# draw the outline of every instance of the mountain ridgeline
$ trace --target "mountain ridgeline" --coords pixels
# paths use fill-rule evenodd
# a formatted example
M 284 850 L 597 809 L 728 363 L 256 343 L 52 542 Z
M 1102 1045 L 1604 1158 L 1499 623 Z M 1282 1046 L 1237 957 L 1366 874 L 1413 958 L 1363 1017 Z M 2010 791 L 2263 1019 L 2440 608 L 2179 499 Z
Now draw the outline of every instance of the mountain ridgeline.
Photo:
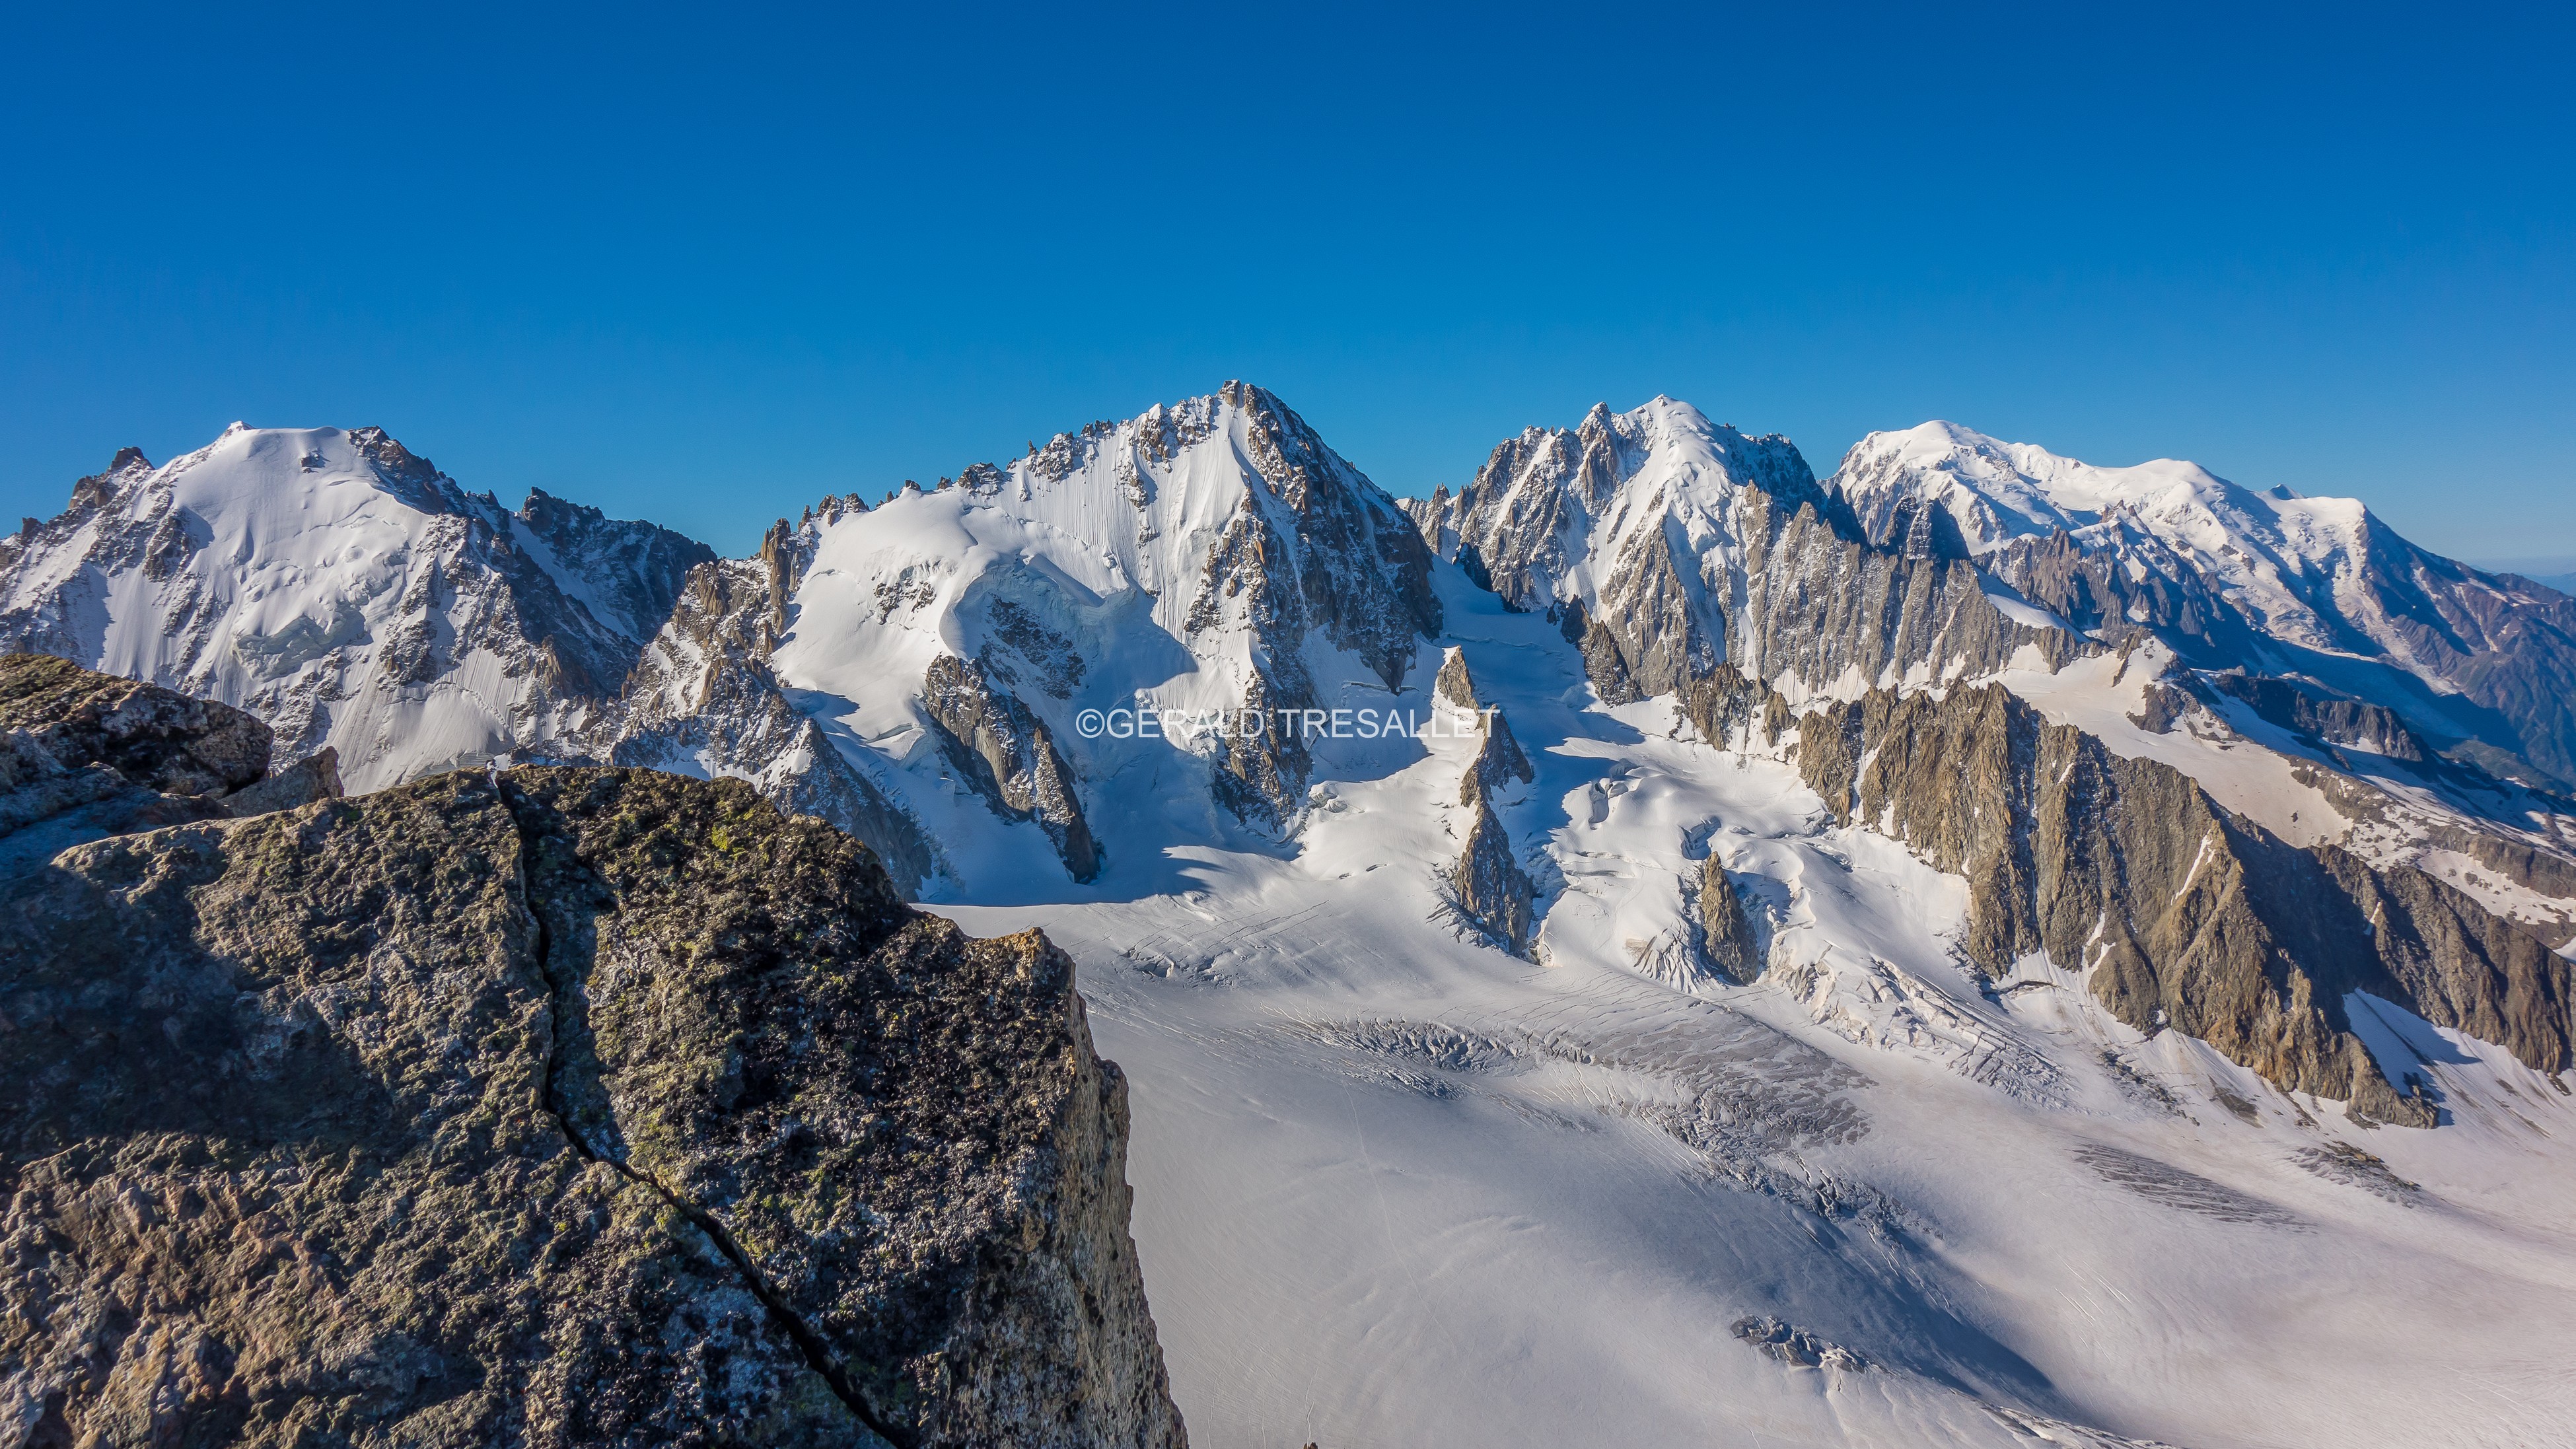
M 75 489 L 71 509 L 0 544 L 0 642 L 231 703 L 267 722 L 290 755 L 333 748 L 353 788 L 380 788 L 498 759 L 594 762 L 745 782 L 775 806 L 866 840 L 901 894 L 1092 891 L 1182 845 L 1293 851 L 1333 780 L 1398 758 L 1335 753 L 1306 726 L 1363 708 L 1405 711 L 1475 697 L 1441 592 L 1475 588 L 1552 622 L 1604 712 L 1665 700 L 1709 748 L 1790 761 L 1834 823 L 1887 836 L 1969 886 L 1958 957 L 1994 979 L 2044 957 L 2136 1032 L 2182 1031 L 2287 1091 L 2340 1099 L 2368 1120 L 2432 1126 L 2440 1107 L 2407 1064 L 2373 1052 L 2350 1016 L 2365 995 L 2562 1072 L 2576 1031 L 2564 946 L 2576 930 L 2576 602 L 2529 581 L 2481 574 L 2408 545 L 2357 503 L 2248 491 L 2186 463 L 2101 469 L 1943 424 L 1865 438 L 1823 479 L 1786 438 L 1743 434 L 1669 398 L 1505 440 L 1458 490 L 1395 501 L 1263 389 L 1231 382 L 1216 393 L 1058 435 L 1023 457 L 869 501 L 836 495 L 773 527 L 748 560 L 537 494 L 513 514 L 375 432 L 234 430 L 158 469 L 130 451 Z M 1500 798 L 1555 741 L 1513 738 L 1511 698 L 1490 699 L 1440 878 L 1463 929 L 1544 961 L 1555 870 L 1546 811 Z M 1715 992 L 1762 979 L 1769 906 L 1707 854 L 1675 888 L 1698 964 L 1649 975 Z M 1105 717 L 1304 721 L 1300 728 L 1103 731 Z

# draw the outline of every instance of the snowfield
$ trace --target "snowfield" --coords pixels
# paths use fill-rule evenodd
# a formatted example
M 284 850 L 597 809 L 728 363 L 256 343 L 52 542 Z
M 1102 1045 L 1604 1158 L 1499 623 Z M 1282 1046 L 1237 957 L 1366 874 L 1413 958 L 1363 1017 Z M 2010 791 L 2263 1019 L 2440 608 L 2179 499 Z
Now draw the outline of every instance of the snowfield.
M 1825 493 L 1787 439 L 1745 436 L 1669 399 L 1504 443 L 1473 503 L 1398 508 L 1267 393 L 1236 385 L 886 500 L 828 499 L 744 560 L 537 495 L 512 514 L 373 431 L 239 429 L 161 468 L 124 454 L 57 519 L 0 542 L 0 637 L 252 708 L 277 727 L 282 759 L 330 746 L 355 790 L 507 755 L 580 755 L 753 780 L 768 796 L 908 851 L 927 906 L 987 936 L 1039 926 L 1075 956 L 1097 1046 L 1131 1078 L 1133 1225 L 1175 1396 L 1201 1449 L 1609 1445 L 2519 1446 L 2576 1442 L 2576 1096 L 2510 1053 L 2357 991 L 2340 1004 L 2387 1078 L 2433 1086 L 2438 1127 L 2362 1126 L 2337 1102 L 2286 1092 L 2191 1036 L 2116 1021 L 2079 970 L 2035 952 L 1992 977 L 1967 964 L 1969 890 L 1864 818 L 1844 826 L 1799 772 L 1799 729 L 1704 739 L 1670 694 L 1604 703 L 1605 607 L 1651 637 L 1659 690 L 1740 668 L 1783 709 L 1996 683 L 2121 757 L 2158 760 L 2281 839 L 2422 870 L 2545 934 L 2576 914 L 2576 825 L 2559 799 L 2428 754 L 2452 713 L 2552 749 L 2547 699 L 2505 692 L 2514 720 L 2459 691 L 2551 595 L 2419 554 L 2351 503 L 2256 494 L 2181 462 L 2104 470 L 1941 423 L 1864 440 Z M 2346 736 L 2333 744 L 2210 684 L 2220 602 Z M 1481 926 L 1454 868 L 1498 828 L 1536 909 L 1525 958 Z M 1097 727 L 1120 710 L 1227 716 L 1286 705 L 1326 728 L 1260 744 Z M 1535 772 L 1461 789 L 1487 737 L 1433 682 L 1452 648 Z M 1714 868 L 1745 905 L 1761 974 L 1739 985 L 1704 950 L 1700 882 Z M 1466 520 L 1518 613 L 1447 559 Z M 2202 630 L 2060 613 L 2129 597 Z M 2494 626 L 2448 656 L 2427 619 Z M 1891 612 L 1838 615 L 1828 615 L 1866 582 Z M 1846 506 L 1870 540 L 1816 520 Z
M 1339 759 L 1292 851 L 1161 844 L 1151 792 L 1102 791 L 1134 812 L 1103 826 L 1113 864 L 1097 883 L 1021 902 L 1005 877 L 934 906 L 981 933 L 1042 926 L 1078 958 L 1100 1048 L 1132 1074 L 1137 1237 L 1178 1400 L 1200 1445 L 1883 1444 L 2471 1445 L 2566 1442 L 2576 1405 L 2576 1236 L 2563 1209 L 2576 1185 L 2576 1102 L 2506 1054 L 2382 1007 L 2386 1051 L 2430 1065 L 2455 1119 L 2434 1132 L 2354 1128 L 2335 1104 L 2289 1097 L 2174 1032 L 2147 1039 L 2105 1016 L 2075 976 L 2038 957 L 1988 989 L 1947 948 L 1966 890 L 1871 832 L 1839 829 L 1790 767 L 1700 743 L 1663 703 L 1593 708 L 1579 660 L 1546 623 L 1451 581 L 1441 597 L 1485 699 L 1498 700 L 1540 773 L 1507 813 L 1552 888 L 1535 965 L 1474 942 L 1444 902 L 1437 869 L 1454 855 L 1458 748 Z M 1703 844 L 1774 903 L 1772 973 L 1748 988 L 1672 977 L 1690 827 L 1713 825 Z M 1799 1336 L 1768 1345 L 1763 1319 Z

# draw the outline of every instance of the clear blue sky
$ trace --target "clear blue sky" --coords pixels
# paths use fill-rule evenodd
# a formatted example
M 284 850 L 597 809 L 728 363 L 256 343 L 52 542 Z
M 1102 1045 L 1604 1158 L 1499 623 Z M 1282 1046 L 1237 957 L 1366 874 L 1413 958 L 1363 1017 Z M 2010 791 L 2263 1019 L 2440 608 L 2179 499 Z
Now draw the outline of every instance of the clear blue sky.
M 863 10 L 318 8 L 303 13 L 144 5 L 18 9 L 0 59 L 0 516 L 57 512 L 73 479 L 134 442 L 158 460 L 205 443 L 224 425 L 383 425 L 467 484 L 515 502 L 530 484 L 747 551 L 765 520 L 830 491 L 881 491 L 1242 376 L 1282 393 L 1341 451 L 1397 493 L 1463 480 L 1501 436 L 1667 391 L 1746 429 L 1788 432 L 1823 472 L 1858 434 L 1939 416 L 2102 463 L 2186 455 L 2249 484 L 2359 495 L 2424 544 L 2467 557 L 2576 555 L 2576 142 L 2567 10 L 2099 6 L 1679 9 L 1214 5 L 1114 12 L 926 6 Z

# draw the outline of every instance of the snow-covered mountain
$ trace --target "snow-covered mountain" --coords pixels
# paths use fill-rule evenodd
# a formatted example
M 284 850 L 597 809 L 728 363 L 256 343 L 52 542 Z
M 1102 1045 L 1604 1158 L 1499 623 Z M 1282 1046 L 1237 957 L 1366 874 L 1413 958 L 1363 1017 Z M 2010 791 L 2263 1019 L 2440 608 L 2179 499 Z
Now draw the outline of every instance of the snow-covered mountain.
M 2180 558 L 2168 535 L 2235 567 L 2232 599 L 2260 584 L 2285 600 L 2370 524 L 2357 505 L 2258 501 L 2188 464 L 2102 471 L 1936 426 L 1884 463 L 1869 442 L 1822 488 L 1783 439 L 1753 440 L 1660 397 L 1629 415 L 1597 407 L 1573 433 L 1530 430 L 1500 446 L 1469 486 L 1410 509 L 1428 540 L 1517 609 L 1548 608 L 1582 650 L 1594 690 L 1607 702 L 1670 695 L 1705 737 L 1748 753 L 1780 748 L 1795 712 L 1799 769 L 1838 817 L 1856 810 L 1972 883 L 1972 930 L 1962 949 L 1993 974 L 2034 948 L 2115 966 L 2097 990 L 2133 1026 L 2178 1022 L 2281 1084 L 2373 1103 L 2381 1117 L 2423 1119 L 2424 1109 L 2394 1100 L 2337 1000 L 2365 987 L 2449 1025 L 2474 1015 L 2553 1071 L 2566 1052 L 2567 975 L 2540 959 L 2571 927 L 2555 806 L 2528 801 L 2520 819 L 2486 823 L 2387 711 L 2309 696 L 2283 681 L 2194 677 L 2150 628 L 2110 631 L 2072 619 L 2066 593 L 2004 568 L 2020 539 L 2068 540 L 2070 524 Z M 2081 664 L 2107 655 L 2118 686 L 2141 647 L 2173 668 L 2164 712 L 2045 733 L 2038 712 L 1996 714 L 1965 686 L 2013 675 L 2059 683 Z M 2169 734 L 2190 700 L 2197 729 L 2237 734 L 2222 716 L 2246 713 L 2320 748 L 2280 758 L 2279 782 L 2211 791 L 2151 760 L 2143 736 Z M 2474 872 L 2416 887 L 2425 846 L 2438 837 L 2501 861 L 2537 861 L 2514 884 L 2543 890 L 2498 912 L 2459 894 Z M 2438 914 L 2460 908 L 2437 989 L 2409 956 L 2361 965 L 2390 946 L 2388 898 L 2414 891 Z M 2192 801 L 2214 792 L 2242 811 L 2304 772 L 2335 785 L 2341 801 L 2235 839 Z M 2238 626 L 2240 660 L 2267 665 L 2265 646 L 2320 652 L 2320 616 L 2284 601 Z M 2341 857 L 2307 864 L 2287 840 L 2358 850 L 2350 913 L 2323 927 L 2314 919 Z M 2139 876 L 2147 858 L 2193 845 L 2226 867 Z M 1711 881 L 1700 908 L 1703 935 L 1735 916 Z M 2508 997 L 2539 1002 L 2534 1036 L 2505 1024 Z M 2440 823 L 2392 833 L 2355 827 L 2431 810 Z M 2232 911 L 2243 918 L 2214 957 L 2209 919 Z M 2051 749 L 2074 752 L 2051 781 L 2027 773 Z M 2220 897 L 2194 906 L 2176 891 L 2205 878 Z M 2055 793 L 2080 767 L 2093 781 L 2070 798 Z M 1686 949 L 1660 972 L 1688 980 Z
M 2134 853 L 2139 880 L 2093 898 L 2106 916 L 2196 890 L 2215 908 L 2175 914 L 2175 938 L 2298 951 L 2235 907 L 2282 844 L 2206 805 L 2180 772 L 2117 766 L 2086 729 L 2148 712 L 2163 667 L 2148 652 L 2104 653 L 1943 698 L 2035 698 L 1991 733 L 1992 776 L 1948 756 L 1898 770 L 1885 728 L 1843 754 L 1840 710 L 1892 720 L 1889 696 L 1810 711 L 1765 740 L 1766 704 L 1712 736 L 1663 696 L 1615 705 L 1558 626 L 1440 568 L 1444 629 L 1480 703 L 1500 704 L 1535 778 L 1488 795 L 1510 858 L 1534 884 L 1532 966 L 1458 923 L 1458 862 L 1476 848 L 1485 743 L 1475 732 L 1325 746 L 1293 851 L 1172 831 L 1168 815 L 1097 812 L 1109 860 L 1097 881 L 1070 893 L 986 880 L 941 906 L 980 932 L 1040 925 L 1077 955 L 1101 1048 L 1134 1074 L 1137 1230 L 1149 1291 L 1195 1442 L 1456 1445 L 1589 1442 L 2228 1446 L 2548 1440 L 2575 1401 L 2541 1345 L 2576 1342 L 2561 1199 L 2576 1182 L 2563 1070 L 2356 986 L 2335 1047 L 2354 1100 L 2279 1081 L 2106 990 L 2129 968 L 2077 930 L 1985 967 L 1972 954 L 1984 901 L 2032 900 L 2070 917 L 2095 863 Z M 1942 851 L 1946 830 L 1881 787 L 1836 785 L 1885 761 L 1876 778 L 1995 819 L 2008 861 L 2019 821 L 2074 818 L 2106 782 L 2135 835 L 2037 855 L 2027 883 Z M 2199 766 L 2279 820 L 2323 800 L 2288 777 L 2307 765 L 2193 702 L 2163 735 L 2122 723 L 2116 743 Z M 2536 941 L 2420 888 L 2379 903 L 2405 950 L 2475 922 L 2532 984 L 2565 966 Z M 2175 999 L 2208 1007 L 2244 984 L 2218 970 Z M 1942 715 L 1932 733 L 1979 744 L 1975 718 Z M 2352 979 L 2317 962 L 2311 992 Z M 2197 812 L 2197 837 L 2160 812 Z
M 374 433 L 236 431 L 163 469 L 129 456 L 0 550 L 0 639 L 239 702 L 280 724 L 280 756 L 335 743 L 357 787 L 516 749 L 740 778 L 867 841 L 911 890 L 981 933 L 1040 925 L 1078 958 L 1093 1031 L 1133 1078 L 1135 1230 L 1178 1401 L 1201 1445 L 1767 1442 L 2142 1445 L 2546 1442 L 2576 1407 L 2555 1350 L 2576 1340 L 2572 1241 L 2576 806 L 2496 775 L 2576 714 L 2499 681 L 2547 679 L 2561 600 L 2414 551 L 2355 505 L 2250 494 L 2185 463 L 2100 470 L 1942 425 L 1868 439 L 1822 482 L 1787 439 L 1743 434 L 1669 398 L 1505 440 L 1463 488 L 1398 505 L 1261 388 L 1235 384 L 887 498 L 825 498 L 738 560 L 539 495 L 511 514 Z
M 1141 769 L 1154 774 L 1156 799 L 1216 832 L 1237 827 L 1274 837 L 1304 812 L 1314 760 L 1303 733 L 1278 727 L 1288 712 L 1423 694 L 1416 656 L 1441 623 L 1425 548 L 1393 502 L 1268 393 L 1231 382 L 1219 393 L 1061 435 L 1005 467 L 978 463 L 929 491 L 909 486 L 878 508 L 836 497 L 771 531 L 756 564 L 707 565 L 629 687 L 610 752 L 621 761 L 749 775 L 779 788 L 816 770 L 848 781 L 835 790 L 903 823 L 878 827 L 920 883 L 944 871 L 969 879 L 1039 869 L 1028 850 L 1040 838 L 1075 882 L 1099 873 L 1101 841 L 1090 816 Z M 811 723 L 745 731 L 741 721 L 785 711 Z M 1204 725 L 1173 740 L 1160 727 L 1166 714 Z M 820 811 L 866 834 L 855 814 Z
M 0 648 L 43 652 L 250 709 L 271 723 L 282 760 L 336 746 L 344 779 L 360 791 L 578 734 L 619 693 L 645 642 L 669 614 L 683 576 L 713 551 L 652 524 L 624 523 L 535 492 L 517 514 L 460 486 L 377 429 L 254 430 L 237 424 L 209 446 L 157 468 L 129 448 L 104 473 L 79 481 L 67 512 L 0 542 Z
M 1531 429 L 1499 446 L 1466 487 L 1408 505 L 1428 541 L 1519 609 L 1544 611 L 1584 648 L 1607 699 L 1668 693 L 1722 663 L 1801 697 L 1993 672 L 2030 648 L 2054 662 L 2090 647 L 2039 610 L 1991 597 L 1973 569 L 1868 545 L 1788 440 L 1748 437 L 1683 403 L 1660 397 L 1627 414 L 1596 406 L 1574 431 Z
M 2244 666 L 2304 679 L 2334 694 L 2388 704 L 2443 747 L 2468 744 L 2467 758 L 2509 772 L 2517 755 L 2556 788 L 2576 778 L 2576 714 L 2565 706 L 2576 687 L 2576 601 L 2525 580 L 2482 573 L 2409 544 L 2357 501 L 2247 490 L 2190 463 L 2166 460 L 2106 469 L 1936 421 L 1905 432 L 1871 434 L 1852 448 L 1829 483 L 1872 542 L 1924 557 L 1971 557 L 1987 575 L 2106 641 L 2151 631 L 2206 667 Z

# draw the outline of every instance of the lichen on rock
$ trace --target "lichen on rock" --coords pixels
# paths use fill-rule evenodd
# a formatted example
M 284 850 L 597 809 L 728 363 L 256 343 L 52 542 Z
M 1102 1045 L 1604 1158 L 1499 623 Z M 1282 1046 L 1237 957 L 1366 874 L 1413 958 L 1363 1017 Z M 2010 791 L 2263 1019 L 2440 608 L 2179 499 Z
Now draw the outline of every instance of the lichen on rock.
M 67 852 L 0 895 L 0 1092 L 19 1107 L 0 1122 L 0 1416 L 37 1442 L 1182 1445 L 1126 1227 L 1123 1081 L 1092 1054 L 1068 960 L 1036 933 L 983 942 L 904 906 L 865 847 L 816 820 L 784 817 L 746 786 L 617 769 L 450 774 L 373 796 L 99 841 Z
M 267 726 L 241 710 L 152 685 L 96 672 L 47 654 L 0 655 L 0 729 L 29 733 L 65 766 L 105 765 L 143 788 L 174 796 L 218 796 L 258 782 L 270 768 L 271 736 Z

